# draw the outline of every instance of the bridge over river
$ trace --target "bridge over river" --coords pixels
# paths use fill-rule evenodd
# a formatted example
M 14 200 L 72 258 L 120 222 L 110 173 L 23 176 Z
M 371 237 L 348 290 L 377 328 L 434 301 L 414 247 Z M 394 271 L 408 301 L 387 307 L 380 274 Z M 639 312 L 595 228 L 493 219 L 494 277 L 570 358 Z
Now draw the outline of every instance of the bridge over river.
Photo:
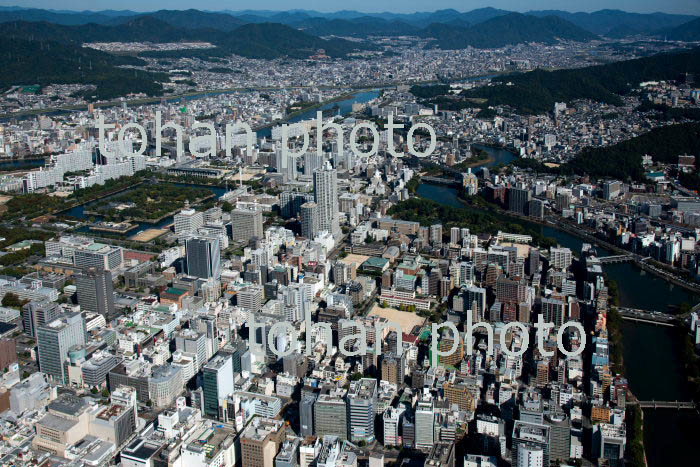
M 695 402 L 691 401 L 657 401 L 654 400 L 650 401 L 645 401 L 629 402 L 632 404 L 638 404 L 640 408 L 647 409 L 665 409 L 688 410 L 695 410 L 696 406 Z

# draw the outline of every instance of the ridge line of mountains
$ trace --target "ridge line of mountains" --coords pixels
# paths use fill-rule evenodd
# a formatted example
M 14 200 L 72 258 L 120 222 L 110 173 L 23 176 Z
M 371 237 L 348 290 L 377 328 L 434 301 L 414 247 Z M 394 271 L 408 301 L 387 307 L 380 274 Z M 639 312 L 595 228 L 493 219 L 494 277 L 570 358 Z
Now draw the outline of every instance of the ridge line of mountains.
M 384 13 L 363 13 L 349 10 L 330 13 L 322 13 L 310 10 L 295 10 L 276 12 L 262 10 L 222 11 L 216 12 L 196 10 L 161 10 L 150 12 L 117 11 L 111 10 L 74 12 L 62 10 L 48 10 L 13 7 L 0 7 L 0 24 L 21 21 L 36 22 L 40 21 L 65 26 L 79 26 L 94 25 L 117 26 L 145 18 L 157 19 L 172 27 L 190 30 L 209 29 L 224 32 L 230 32 L 244 25 L 257 24 L 280 24 L 318 36 L 332 35 L 364 37 L 370 35 L 410 35 L 436 38 L 440 47 L 452 46 L 499 47 L 505 35 L 506 44 L 521 41 L 552 41 L 558 38 L 568 40 L 588 40 L 595 35 L 617 38 L 637 35 L 675 40 L 700 41 L 700 17 L 661 13 L 630 13 L 618 10 L 602 10 L 591 13 L 574 13 L 558 10 L 543 10 L 518 13 L 492 8 L 482 8 L 462 13 L 452 9 L 406 14 Z M 519 37 L 513 26 L 532 31 Z M 452 38 L 459 34 L 468 36 L 461 43 Z M 452 37 L 449 41 L 441 42 L 444 36 Z M 487 28 L 501 28 L 497 32 Z M 534 35 L 533 31 L 540 31 L 540 35 Z
M 598 34 L 581 27 L 551 11 L 522 14 L 487 8 L 464 13 L 448 10 L 408 15 L 381 14 L 369 15 L 348 11 L 315 16 L 305 11 L 273 12 L 208 12 L 196 10 L 163 10 L 147 13 L 105 11 L 99 12 L 71 12 L 0 7 L 3 34 L 0 38 L 0 52 L 5 66 L 0 77 L 0 91 L 14 85 L 90 83 L 98 88 L 86 98 L 105 99 L 141 92 L 159 96 L 168 77 L 164 74 L 132 69 L 123 66 L 142 66 L 146 63 L 138 56 L 118 55 L 82 47 L 85 42 L 161 42 L 200 41 L 212 43 L 215 48 L 166 51 L 142 52 L 141 56 L 164 57 L 194 56 L 211 61 L 233 54 L 251 58 L 308 58 L 323 49 L 329 57 L 346 57 L 352 53 L 370 50 L 383 53 L 376 45 L 348 37 L 354 35 L 412 35 L 430 39 L 429 46 L 443 49 L 492 48 L 528 42 L 553 43 L 563 40 L 586 41 L 598 38 Z M 700 18 L 659 13 L 645 15 L 604 10 L 594 13 L 565 13 L 575 18 L 616 17 L 623 20 L 606 23 L 607 31 L 633 28 L 627 22 L 636 18 L 636 29 L 643 22 L 647 28 L 670 35 L 672 29 L 691 42 L 700 28 Z M 497 96 L 488 96 L 495 102 Z

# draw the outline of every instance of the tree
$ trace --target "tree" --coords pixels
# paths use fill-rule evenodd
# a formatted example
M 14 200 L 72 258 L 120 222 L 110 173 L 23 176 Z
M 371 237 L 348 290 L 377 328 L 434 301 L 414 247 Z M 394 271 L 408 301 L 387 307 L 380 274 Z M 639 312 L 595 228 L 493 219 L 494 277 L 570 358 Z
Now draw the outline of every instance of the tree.
M 16 308 L 21 308 L 28 301 L 22 300 L 14 293 L 10 292 L 6 293 L 2 299 L 2 306 Z

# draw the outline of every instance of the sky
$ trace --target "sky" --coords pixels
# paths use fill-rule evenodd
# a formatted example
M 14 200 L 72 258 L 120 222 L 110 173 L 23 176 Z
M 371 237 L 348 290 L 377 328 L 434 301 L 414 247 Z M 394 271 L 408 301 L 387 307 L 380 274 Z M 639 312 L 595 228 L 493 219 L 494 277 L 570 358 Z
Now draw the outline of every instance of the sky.
M 626 11 L 646 13 L 660 11 L 668 13 L 676 13 L 700 15 L 700 0 L 589 0 L 585 2 L 565 0 L 435 0 L 427 3 L 423 0 L 356 0 L 350 2 L 343 0 L 112 0 L 0 0 L 1 6 L 17 6 L 37 8 L 74 10 L 102 10 L 106 9 L 144 11 L 151 11 L 161 9 L 183 9 L 192 8 L 214 11 L 225 10 L 262 9 L 275 10 L 310 9 L 327 12 L 349 9 L 367 12 L 389 11 L 399 13 L 408 13 L 418 11 L 433 11 L 438 9 L 453 8 L 459 11 L 464 11 L 489 6 L 514 11 L 557 9 L 569 11 L 594 11 L 602 9 L 618 9 Z

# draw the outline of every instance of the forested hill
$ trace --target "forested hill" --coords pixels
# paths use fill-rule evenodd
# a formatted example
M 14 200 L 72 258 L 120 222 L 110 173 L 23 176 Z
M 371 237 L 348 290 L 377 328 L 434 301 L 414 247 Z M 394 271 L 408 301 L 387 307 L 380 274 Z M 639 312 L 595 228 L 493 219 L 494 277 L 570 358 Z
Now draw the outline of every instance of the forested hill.
M 49 40 L 78 46 L 91 42 L 155 42 L 202 41 L 212 43 L 216 48 L 177 51 L 180 55 L 221 56 L 235 54 L 251 58 L 277 58 L 287 56 L 298 58 L 306 58 L 314 54 L 320 49 L 324 49 L 327 55 L 334 57 L 343 57 L 354 51 L 374 48 L 367 44 L 359 44 L 338 38 L 327 40 L 309 34 L 289 26 L 276 23 L 266 23 L 244 24 L 231 31 L 223 31 L 211 28 L 194 29 L 175 26 L 158 17 L 147 15 L 141 15 L 130 19 L 122 24 L 116 25 L 92 24 L 69 26 L 43 22 L 17 21 L 3 24 L 3 34 L 7 37 L 14 37 L 27 40 Z
M 136 65 L 143 64 L 143 60 L 133 57 L 112 55 L 95 50 L 51 41 L 30 41 L 5 36 L 0 38 L 0 55 L 3 59 L 3 69 L 0 75 L 0 89 L 14 85 L 83 84 L 95 84 L 98 90 L 90 93 L 89 98 L 93 96 L 98 99 L 108 99 L 133 93 L 144 93 L 150 95 L 159 95 L 163 92 L 161 83 L 169 79 L 166 74 L 154 73 L 140 70 L 119 68 L 118 65 Z
M 585 174 L 597 177 L 611 177 L 623 180 L 630 178 L 634 180 L 641 180 L 645 177 L 642 162 L 642 155 L 649 154 L 655 162 L 676 163 L 678 155 L 687 154 L 700 156 L 700 123 L 687 123 L 657 128 L 637 137 L 606 147 L 584 149 L 572 160 L 561 168 L 565 171 L 580 174 Z
M 435 46 L 444 49 L 462 49 L 467 47 L 486 48 L 499 48 L 507 45 L 534 42 L 551 44 L 560 40 L 587 41 L 595 39 L 597 36 L 565 20 L 555 16 L 538 17 L 516 13 L 512 13 L 496 17 L 470 27 L 451 24 L 433 24 L 418 33 L 424 37 L 432 37 L 436 39 Z
M 627 93 L 642 82 L 656 80 L 676 80 L 686 73 L 700 73 L 700 47 L 686 52 L 660 54 L 643 58 L 577 69 L 551 71 L 537 70 L 498 78 L 494 85 L 474 89 L 465 93 L 465 97 L 486 99 L 485 106 L 507 105 L 511 106 L 521 113 L 537 114 L 551 111 L 555 102 L 568 102 L 578 99 L 590 99 L 615 105 L 620 103 L 619 95 Z

